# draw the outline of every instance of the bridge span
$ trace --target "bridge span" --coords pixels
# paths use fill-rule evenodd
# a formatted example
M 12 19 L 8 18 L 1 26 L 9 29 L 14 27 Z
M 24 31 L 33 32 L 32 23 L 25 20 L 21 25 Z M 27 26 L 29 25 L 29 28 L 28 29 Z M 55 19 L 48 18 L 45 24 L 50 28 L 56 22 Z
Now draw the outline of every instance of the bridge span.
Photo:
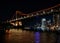
M 23 13 L 19 11 L 16 11 L 14 16 L 13 16 L 11 20 L 7 21 L 8 22 L 12 23 L 10 24 L 15 24 L 16 26 L 19 25 L 17 24 L 22 25 L 24 20 L 29 19 L 31 22 L 32 18 L 38 16 L 40 17 L 48 15 L 52 15 L 53 16 L 52 20 L 53 19 L 54 24 L 57 24 L 55 25 L 59 24 L 60 20 L 59 22 L 60 18 L 59 20 L 60 16 L 60 4 L 57 5 L 46 9 L 45 9 L 38 11 L 26 14 Z M 29 21 L 24 22 L 27 23 Z M 14 18 L 14 19 L 13 20 L 13 18 Z M 40 20 L 41 22 L 41 19 Z M 31 18 L 31 19 L 30 19 L 30 18 Z

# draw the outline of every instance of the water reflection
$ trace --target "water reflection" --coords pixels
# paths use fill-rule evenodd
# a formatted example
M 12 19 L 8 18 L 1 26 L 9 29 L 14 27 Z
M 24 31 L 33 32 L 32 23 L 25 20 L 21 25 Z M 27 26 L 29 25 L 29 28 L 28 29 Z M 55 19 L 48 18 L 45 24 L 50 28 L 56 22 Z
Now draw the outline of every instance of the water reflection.
M 12 29 L 11 29 L 9 34 L 6 34 L 5 37 L 6 43 L 32 43 L 33 41 L 33 32 L 23 30 L 25 31 L 22 30 Z
M 35 43 L 40 43 L 40 33 L 39 32 L 35 32 L 35 36 L 34 34 L 35 38 Z
M 23 30 L 19 29 L 20 30 L 15 29 L 11 29 L 9 30 L 5 30 L 7 31 L 6 34 L 1 34 L 0 37 L 0 43 L 6 43 L 4 42 L 9 43 L 60 43 L 60 32 L 59 34 L 52 32 L 36 32 Z

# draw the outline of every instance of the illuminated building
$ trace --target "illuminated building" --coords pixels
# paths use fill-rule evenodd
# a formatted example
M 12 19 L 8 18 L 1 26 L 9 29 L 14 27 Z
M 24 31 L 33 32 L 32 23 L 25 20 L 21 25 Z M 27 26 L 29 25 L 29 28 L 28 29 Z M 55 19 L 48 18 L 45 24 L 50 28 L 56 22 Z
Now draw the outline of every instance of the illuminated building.
M 46 28 L 46 19 L 44 17 L 42 20 L 41 29 L 44 31 Z

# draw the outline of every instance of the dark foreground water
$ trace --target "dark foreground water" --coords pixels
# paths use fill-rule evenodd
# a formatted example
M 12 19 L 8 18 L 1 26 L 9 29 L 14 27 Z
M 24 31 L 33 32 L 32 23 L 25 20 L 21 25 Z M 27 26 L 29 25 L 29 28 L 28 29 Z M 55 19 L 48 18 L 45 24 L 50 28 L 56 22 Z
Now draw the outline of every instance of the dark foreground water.
M 5 32 L 8 32 L 4 35 L 0 35 L 0 43 L 60 43 L 60 34 L 59 34 L 52 32 L 36 32 L 23 30 L 19 29 L 20 30 L 14 29 L 9 29 L 11 30 Z

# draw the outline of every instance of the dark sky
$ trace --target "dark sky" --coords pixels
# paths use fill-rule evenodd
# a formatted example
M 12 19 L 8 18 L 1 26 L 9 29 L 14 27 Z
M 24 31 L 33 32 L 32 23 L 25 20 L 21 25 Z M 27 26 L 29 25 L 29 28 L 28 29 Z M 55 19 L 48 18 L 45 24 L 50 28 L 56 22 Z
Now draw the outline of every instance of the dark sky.
M 16 10 L 19 10 L 24 13 L 28 13 L 36 11 L 47 8 L 51 6 L 53 6 L 60 3 L 59 2 L 58 0 L 23 0 L 17 1 L 13 1 L 9 0 L 11 1 L 7 0 L 9 1 L 1 1 L 0 10 L 0 19 L 4 20 L 8 19 L 13 16 L 13 12 L 14 14 Z

